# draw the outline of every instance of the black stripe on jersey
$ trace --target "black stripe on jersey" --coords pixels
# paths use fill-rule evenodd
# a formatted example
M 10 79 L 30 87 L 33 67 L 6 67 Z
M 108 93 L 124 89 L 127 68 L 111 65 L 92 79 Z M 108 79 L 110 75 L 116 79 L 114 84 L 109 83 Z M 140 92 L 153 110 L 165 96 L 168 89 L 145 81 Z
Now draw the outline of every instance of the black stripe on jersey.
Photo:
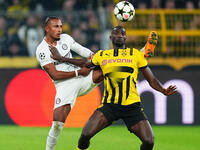
M 111 86 L 112 92 L 111 103 L 115 104 L 114 103 L 115 95 L 116 95 L 116 91 L 110 78 L 108 78 L 110 86 Z
M 136 88 L 136 82 L 134 81 L 134 77 L 132 80 L 135 85 Z
M 106 87 L 105 86 L 104 84 L 105 95 L 104 96 L 104 102 L 102 103 L 107 103 L 108 96 L 108 92 Z M 106 81 L 107 79 L 106 75 L 105 77 L 104 77 Z M 105 80 L 104 82 L 106 82 Z
M 130 54 L 132 57 L 133 53 L 133 49 L 130 49 Z
M 101 51 L 100 54 L 100 56 L 103 56 L 103 51 Z
M 126 99 L 127 99 L 129 95 L 130 85 L 130 76 L 128 76 L 126 82 Z
M 143 69 L 149 66 L 142 66 L 144 67 L 140 67 L 139 69 Z
M 107 103 L 108 95 L 108 91 L 106 90 L 104 98 L 104 103 Z
M 119 91 L 118 103 L 120 106 L 122 102 L 123 90 L 123 82 L 116 82 L 118 83 Z
M 111 74 L 114 74 L 116 72 L 122 72 L 133 73 L 134 71 L 134 69 L 130 67 L 124 66 L 119 66 L 115 67 L 111 67 L 113 68 L 113 72 L 107 73 L 104 75 L 108 77 L 111 76 L 113 75 Z
M 114 49 L 114 53 L 113 56 L 118 56 L 119 54 L 119 49 Z
M 120 66 L 119 68 L 119 72 L 124 72 L 133 73 L 134 69 L 130 67 L 124 66 Z

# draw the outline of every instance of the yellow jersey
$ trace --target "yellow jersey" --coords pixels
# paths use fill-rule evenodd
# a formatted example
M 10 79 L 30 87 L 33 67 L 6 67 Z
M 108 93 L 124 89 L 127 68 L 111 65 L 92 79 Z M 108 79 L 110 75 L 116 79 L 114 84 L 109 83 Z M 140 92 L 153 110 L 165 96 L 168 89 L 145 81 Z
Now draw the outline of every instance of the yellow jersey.
M 121 105 L 129 105 L 141 101 L 138 93 L 136 89 L 137 78 L 140 67 L 141 68 L 147 67 L 147 61 L 144 56 L 144 53 L 136 49 L 132 48 L 128 48 L 124 49 L 120 49 L 100 50 L 96 53 L 92 59 L 92 63 L 96 66 L 100 66 L 102 70 L 104 77 L 104 95 L 101 102 L 102 104 L 109 103 Z

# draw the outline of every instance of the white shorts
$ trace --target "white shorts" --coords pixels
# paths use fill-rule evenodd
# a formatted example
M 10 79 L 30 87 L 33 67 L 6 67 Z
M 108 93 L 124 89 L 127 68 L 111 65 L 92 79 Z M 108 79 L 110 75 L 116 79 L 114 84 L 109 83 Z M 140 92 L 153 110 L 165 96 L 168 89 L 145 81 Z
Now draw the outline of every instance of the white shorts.
M 91 71 L 89 75 L 85 77 L 81 76 L 72 78 L 59 83 L 55 85 L 56 89 L 56 93 L 55 100 L 54 109 L 55 109 L 63 105 L 70 104 L 72 108 L 75 103 L 76 100 L 78 96 L 82 96 L 85 95 L 93 90 L 97 85 L 98 84 L 93 83 L 92 77 L 93 71 Z

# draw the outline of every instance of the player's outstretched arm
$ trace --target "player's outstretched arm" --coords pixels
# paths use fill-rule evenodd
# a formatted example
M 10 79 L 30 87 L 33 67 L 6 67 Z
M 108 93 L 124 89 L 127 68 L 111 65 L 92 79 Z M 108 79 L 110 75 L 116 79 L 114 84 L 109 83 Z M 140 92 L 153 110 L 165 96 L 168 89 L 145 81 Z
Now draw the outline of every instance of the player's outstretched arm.
M 164 88 L 157 78 L 154 76 L 149 67 L 145 67 L 147 68 L 144 68 L 141 70 L 144 76 L 152 88 L 162 93 L 167 96 L 171 95 L 177 92 L 177 87 L 175 85 L 171 85 L 167 88 Z
M 62 56 L 61 56 L 56 47 L 49 45 L 49 49 L 50 49 L 52 55 L 50 56 L 55 60 L 56 60 L 60 62 L 65 62 L 73 64 L 80 67 L 83 67 L 84 65 L 87 61 L 86 59 L 76 59 L 66 58 Z
M 56 69 L 53 63 L 49 63 L 51 64 L 48 64 L 42 67 L 44 68 L 44 69 L 49 75 L 53 80 L 60 80 L 72 78 L 80 75 L 82 76 L 86 76 L 90 73 L 91 69 L 86 67 L 84 67 L 76 71 L 69 72 L 65 72 L 56 70 Z

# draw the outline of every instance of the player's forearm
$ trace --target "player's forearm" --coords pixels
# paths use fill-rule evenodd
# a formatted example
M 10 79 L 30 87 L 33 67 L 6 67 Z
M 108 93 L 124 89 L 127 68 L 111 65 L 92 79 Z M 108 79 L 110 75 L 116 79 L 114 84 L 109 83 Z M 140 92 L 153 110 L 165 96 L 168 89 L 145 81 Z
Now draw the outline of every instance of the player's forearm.
M 149 67 L 145 67 L 147 68 L 144 68 L 141 70 L 145 78 L 148 82 L 151 87 L 156 90 L 162 93 L 164 92 L 164 89 L 162 85 L 158 79 L 154 76 Z
M 65 62 L 70 63 L 77 66 L 82 67 L 84 66 L 87 61 L 88 60 L 82 59 L 74 59 L 62 57 L 62 62 Z
M 92 68 L 92 69 L 96 67 L 91 63 L 93 62 L 88 61 L 83 65 L 88 68 Z
M 56 71 L 55 73 L 48 73 L 50 77 L 54 80 L 58 80 L 69 79 L 75 77 L 76 77 L 76 75 L 75 71 L 69 72 Z
M 162 85 L 159 81 L 158 79 L 154 78 L 153 77 L 152 81 L 149 82 L 149 85 L 154 89 L 162 93 L 164 92 L 164 89 Z

